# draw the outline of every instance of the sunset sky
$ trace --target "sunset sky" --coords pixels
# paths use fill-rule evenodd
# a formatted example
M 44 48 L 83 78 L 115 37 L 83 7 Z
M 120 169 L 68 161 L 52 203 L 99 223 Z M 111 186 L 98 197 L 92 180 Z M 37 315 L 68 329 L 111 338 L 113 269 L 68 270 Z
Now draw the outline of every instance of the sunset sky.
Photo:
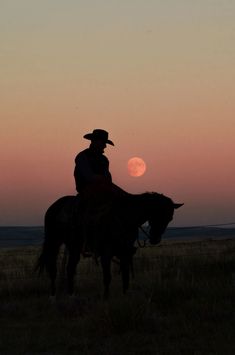
M 42 0 L 1 0 L 0 11 L 0 104 L 1 119 L 0 142 L 0 225 L 42 225 L 44 213 L 50 204 L 61 196 L 76 193 L 73 176 L 74 160 L 77 153 L 90 144 L 82 136 L 96 128 L 109 130 L 109 138 L 115 143 L 115 147 L 108 146 L 106 150 L 114 182 L 131 193 L 150 191 L 160 192 L 185 205 L 176 212 L 172 226 L 204 225 L 235 222 L 235 1 L 229 0 Z M 143 176 L 133 177 L 128 174 L 127 161 L 134 156 L 140 157 L 145 161 L 147 168 Z

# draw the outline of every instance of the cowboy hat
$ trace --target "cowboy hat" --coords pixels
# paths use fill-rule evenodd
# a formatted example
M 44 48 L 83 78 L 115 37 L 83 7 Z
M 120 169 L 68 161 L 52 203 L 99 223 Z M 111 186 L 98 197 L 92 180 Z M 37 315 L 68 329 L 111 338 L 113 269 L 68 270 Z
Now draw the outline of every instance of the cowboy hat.
M 86 139 L 91 140 L 102 140 L 106 143 L 111 145 L 114 146 L 114 143 L 110 140 L 108 138 L 108 132 L 104 130 L 100 129 L 94 129 L 92 133 L 85 134 L 83 137 Z

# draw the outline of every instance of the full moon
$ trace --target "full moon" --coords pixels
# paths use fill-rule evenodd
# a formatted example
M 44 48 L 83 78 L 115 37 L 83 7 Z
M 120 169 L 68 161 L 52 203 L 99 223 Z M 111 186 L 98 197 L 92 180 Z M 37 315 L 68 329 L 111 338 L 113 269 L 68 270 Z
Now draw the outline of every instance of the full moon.
M 128 172 L 131 176 L 136 177 L 142 176 L 145 173 L 146 169 L 146 165 L 144 161 L 144 160 L 138 157 L 134 157 L 129 159 L 127 164 Z

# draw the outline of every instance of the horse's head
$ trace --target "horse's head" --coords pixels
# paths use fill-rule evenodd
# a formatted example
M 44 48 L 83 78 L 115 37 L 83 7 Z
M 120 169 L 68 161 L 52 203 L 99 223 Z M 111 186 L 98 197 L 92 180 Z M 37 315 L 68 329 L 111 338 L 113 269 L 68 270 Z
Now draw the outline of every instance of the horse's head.
M 169 223 L 173 219 L 174 211 L 184 204 L 178 204 L 174 203 L 171 199 L 161 194 L 153 193 L 150 197 L 151 201 L 150 203 L 149 216 L 148 220 L 150 227 L 149 236 L 149 240 L 151 244 L 157 244 L 161 241 L 162 235 L 165 231 Z

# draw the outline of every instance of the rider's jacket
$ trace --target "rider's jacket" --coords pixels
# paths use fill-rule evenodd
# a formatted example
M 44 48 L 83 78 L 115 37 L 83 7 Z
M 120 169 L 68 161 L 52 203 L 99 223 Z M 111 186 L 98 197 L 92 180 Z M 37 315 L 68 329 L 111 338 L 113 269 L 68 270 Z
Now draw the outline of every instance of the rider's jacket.
M 102 154 L 98 154 L 91 149 L 92 148 L 87 148 L 78 154 L 75 159 L 75 164 L 74 175 L 76 186 L 77 192 L 81 192 L 86 186 L 94 181 L 97 175 L 102 176 L 108 180 L 106 181 L 112 182 L 112 177 L 109 171 L 109 161 L 106 156 Z

